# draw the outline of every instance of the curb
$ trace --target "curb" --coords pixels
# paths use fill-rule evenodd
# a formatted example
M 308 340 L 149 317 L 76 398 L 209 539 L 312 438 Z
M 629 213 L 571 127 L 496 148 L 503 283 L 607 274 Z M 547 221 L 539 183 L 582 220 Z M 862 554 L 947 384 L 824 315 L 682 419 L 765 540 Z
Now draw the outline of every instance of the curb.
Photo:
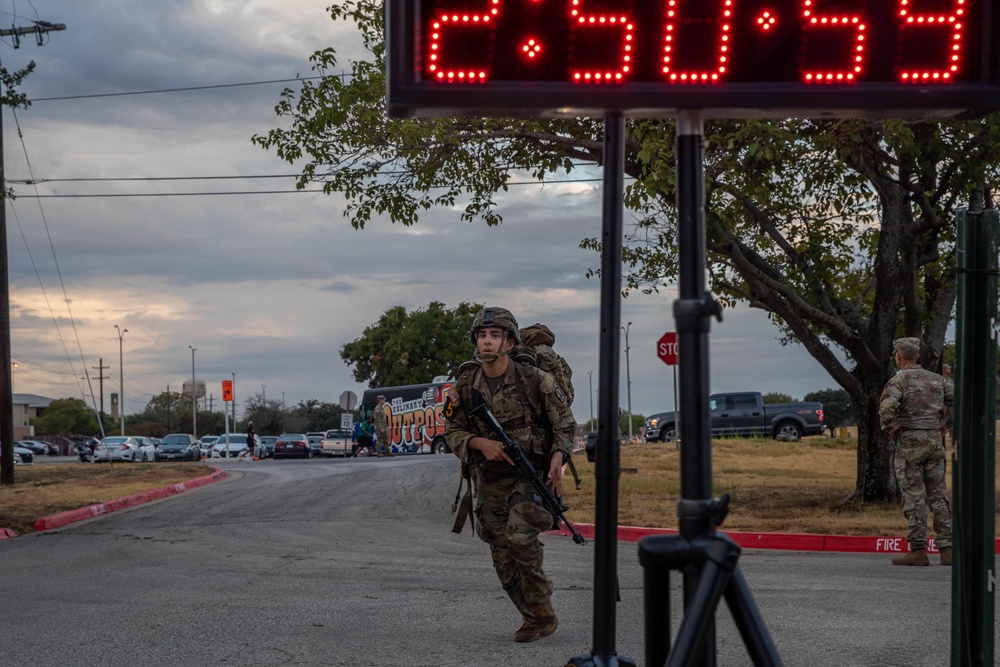
M 162 487 L 101 503 L 62 512 L 38 519 L 33 526 L 35 531 L 42 531 L 61 527 L 79 521 L 91 518 L 137 505 L 154 500 L 171 496 L 192 489 L 216 482 L 226 477 L 228 473 L 219 467 L 212 474 L 183 482 Z M 8 528 L 0 528 L 0 540 L 19 536 L 16 532 Z
M 743 548 L 829 552 L 868 553 L 905 553 L 909 550 L 905 537 L 839 536 L 833 535 L 762 533 L 720 531 Z M 675 529 L 618 527 L 618 541 L 637 542 L 645 537 L 657 535 L 675 535 L 679 532 Z M 595 531 L 594 524 L 573 524 L 578 532 L 586 538 L 593 539 Z M 557 531 L 552 531 L 548 534 L 567 536 L 572 535 L 564 526 Z M 929 553 L 938 553 L 932 537 L 927 548 Z M 995 553 L 1000 554 L 1000 538 L 995 543 Z

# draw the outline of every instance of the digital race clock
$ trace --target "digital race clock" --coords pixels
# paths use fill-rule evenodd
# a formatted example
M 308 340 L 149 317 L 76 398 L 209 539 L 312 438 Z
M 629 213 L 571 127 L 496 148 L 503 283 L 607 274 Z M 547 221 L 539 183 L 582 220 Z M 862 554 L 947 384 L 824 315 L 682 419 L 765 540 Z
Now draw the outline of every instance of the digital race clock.
M 703 109 L 717 117 L 898 115 L 915 117 L 977 114 L 1000 108 L 1000 31 L 992 0 L 386 0 L 388 95 L 390 114 L 589 115 L 613 110 L 632 115 L 670 115 L 680 109 Z

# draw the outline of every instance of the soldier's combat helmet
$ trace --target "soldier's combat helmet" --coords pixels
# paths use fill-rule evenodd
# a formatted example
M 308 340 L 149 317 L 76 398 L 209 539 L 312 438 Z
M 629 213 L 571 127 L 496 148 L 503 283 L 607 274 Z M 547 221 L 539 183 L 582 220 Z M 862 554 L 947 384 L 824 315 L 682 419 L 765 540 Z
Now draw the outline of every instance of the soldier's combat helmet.
M 485 327 L 497 327 L 505 330 L 510 338 L 516 344 L 520 344 L 520 340 L 518 324 L 512 313 L 508 309 L 486 306 L 475 315 L 470 332 L 470 340 L 475 346 L 478 330 Z

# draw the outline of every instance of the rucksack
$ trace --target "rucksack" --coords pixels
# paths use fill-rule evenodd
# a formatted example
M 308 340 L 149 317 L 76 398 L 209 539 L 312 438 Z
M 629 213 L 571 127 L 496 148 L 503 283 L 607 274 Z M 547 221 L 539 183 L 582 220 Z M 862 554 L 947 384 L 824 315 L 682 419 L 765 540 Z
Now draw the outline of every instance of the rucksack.
M 567 404 L 571 407 L 575 394 L 572 382 L 572 370 L 564 358 L 554 351 L 555 335 L 545 324 L 536 323 L 519 331 L 522 342 L 513 349 L 511 356 L 515 361 L 539 368 L 553 376 L 557 385 L 567 398 Z

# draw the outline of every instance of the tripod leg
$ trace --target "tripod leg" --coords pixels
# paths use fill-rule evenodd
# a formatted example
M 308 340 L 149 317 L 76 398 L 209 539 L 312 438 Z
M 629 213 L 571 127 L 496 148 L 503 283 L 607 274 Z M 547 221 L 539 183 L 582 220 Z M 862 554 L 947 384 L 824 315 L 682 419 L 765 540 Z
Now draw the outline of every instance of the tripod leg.
M 714 616 L 720 600 L 729 583 L 732 570 L 723 568 L 713 561 L 706 561 L 702 569 L 698 585 L 685 610 L 685 616 L 680 626 L 674 647 L 666 663 L 666 667 L 687 667 L 700 658 L 705 647 L 705 641 L 710 631 L 714 626 Z
M 733 572 L 725 591 L 725 599 L 751 659 L 756 667 L 782 667 L 782 662 L 774 644 L 767 630 L 762 616 L 753 599 L 746 581 L 738 567 Z
M 670 650 L 671 631 L 670 618 L 670 568 L 662 567 L 660 568 L 647 568 L 644 572 L 644 606 L 645 664 L 649 666 L 664 666 Z

